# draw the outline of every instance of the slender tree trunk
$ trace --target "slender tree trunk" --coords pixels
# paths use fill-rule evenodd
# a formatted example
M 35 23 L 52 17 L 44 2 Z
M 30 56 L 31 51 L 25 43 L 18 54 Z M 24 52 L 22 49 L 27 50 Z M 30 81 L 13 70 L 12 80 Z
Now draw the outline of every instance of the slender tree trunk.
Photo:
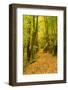
M 33 30 L 32 35 L 31 46 L 31 59 L 33 59 L 34 53 L 33 51 L 34 39 L 35 27 L 35 16 L 33 16 Z
M 48 22 L 47 17 L 48 16 L 44 17 L 45 27 L 45 34 L 44 32 L 45 40 L 45 44 L 44 51 L 46 51 L 47 53 L 48 49 L 49 42 L 48 29 Z
M 32 37 L 31 50 L 31 58 L 33 59 L 35 55 L 36 51 L 35 48 L 36 50 L 35 45 L 36 47 L 36 43 L 39 43 L 35 41 L 37 41 L 37 36 L 38 32 L 37 34 L 38 30 L 38 16 L 33 16 L 33 30 Z
M 36 36 L 35 41 L 36 49 L 36 53 L 38 50 L 38 46 L 39 48 L 38 43 L 38 16 L 36 16 Z
M 30 44 L 30 31 L 31 31 L 29 26 L 28 31 L 28 39 L 27 50 L 27 58 L 29 63 L 30 61 L 30 57 L 31 53 Z

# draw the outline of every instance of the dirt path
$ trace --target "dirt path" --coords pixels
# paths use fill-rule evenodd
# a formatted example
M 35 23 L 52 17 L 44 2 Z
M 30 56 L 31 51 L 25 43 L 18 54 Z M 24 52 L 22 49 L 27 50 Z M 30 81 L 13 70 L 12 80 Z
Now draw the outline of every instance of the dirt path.
M 39 74 L 52 73 L 56 73 L 57 71 L 57 60 L 56 56 L 52 56 L 51 54 L 42 52 L 38 52 L 37 55 L 39 57 L 38 60 L 35 60 L 37 61 L 27 66 L 24 70 L 24 74 Z

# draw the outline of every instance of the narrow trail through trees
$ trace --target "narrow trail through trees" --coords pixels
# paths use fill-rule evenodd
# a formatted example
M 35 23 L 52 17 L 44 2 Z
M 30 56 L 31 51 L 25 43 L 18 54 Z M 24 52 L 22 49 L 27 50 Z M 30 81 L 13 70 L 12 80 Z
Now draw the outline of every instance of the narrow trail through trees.
M 36 54 L 38 58 L 36 58 L 37 60 L 31 64 L 27 65 L 24 69 L 24 75 L 27 74 L 25 75 L 32 74 L 43 74 L 47 73 L 45 74 L 50 73 L 57 73 L 57 57 L 52 55 L 53 54 L 47 53 L 46 53 L 41 50 L 42 51 L 37 52 L 37 54 Z

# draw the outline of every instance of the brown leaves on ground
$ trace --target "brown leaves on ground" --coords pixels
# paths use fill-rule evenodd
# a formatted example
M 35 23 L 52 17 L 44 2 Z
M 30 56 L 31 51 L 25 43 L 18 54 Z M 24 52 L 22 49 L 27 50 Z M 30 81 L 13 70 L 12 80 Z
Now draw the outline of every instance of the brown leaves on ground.
M 38 60 L 35 60 L 37 61 L 29 65 L 24 68 L 24 74 L 39 74 L 52 73 L 57 73 L 57 57 L 52 55 L 48 53 L 40 52 L 38 52 L 37 55 L 39 57 Z

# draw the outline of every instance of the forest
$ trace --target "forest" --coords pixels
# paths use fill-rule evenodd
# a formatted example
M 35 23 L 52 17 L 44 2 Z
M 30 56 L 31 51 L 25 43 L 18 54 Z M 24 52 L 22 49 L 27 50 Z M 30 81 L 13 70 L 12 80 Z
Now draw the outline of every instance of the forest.
M 30 15 L 23 15 L 23 73 L 26 74 L 36 74 L 49 73 L 53 73 L 57 72 L 57 16 L 46 16 Z

